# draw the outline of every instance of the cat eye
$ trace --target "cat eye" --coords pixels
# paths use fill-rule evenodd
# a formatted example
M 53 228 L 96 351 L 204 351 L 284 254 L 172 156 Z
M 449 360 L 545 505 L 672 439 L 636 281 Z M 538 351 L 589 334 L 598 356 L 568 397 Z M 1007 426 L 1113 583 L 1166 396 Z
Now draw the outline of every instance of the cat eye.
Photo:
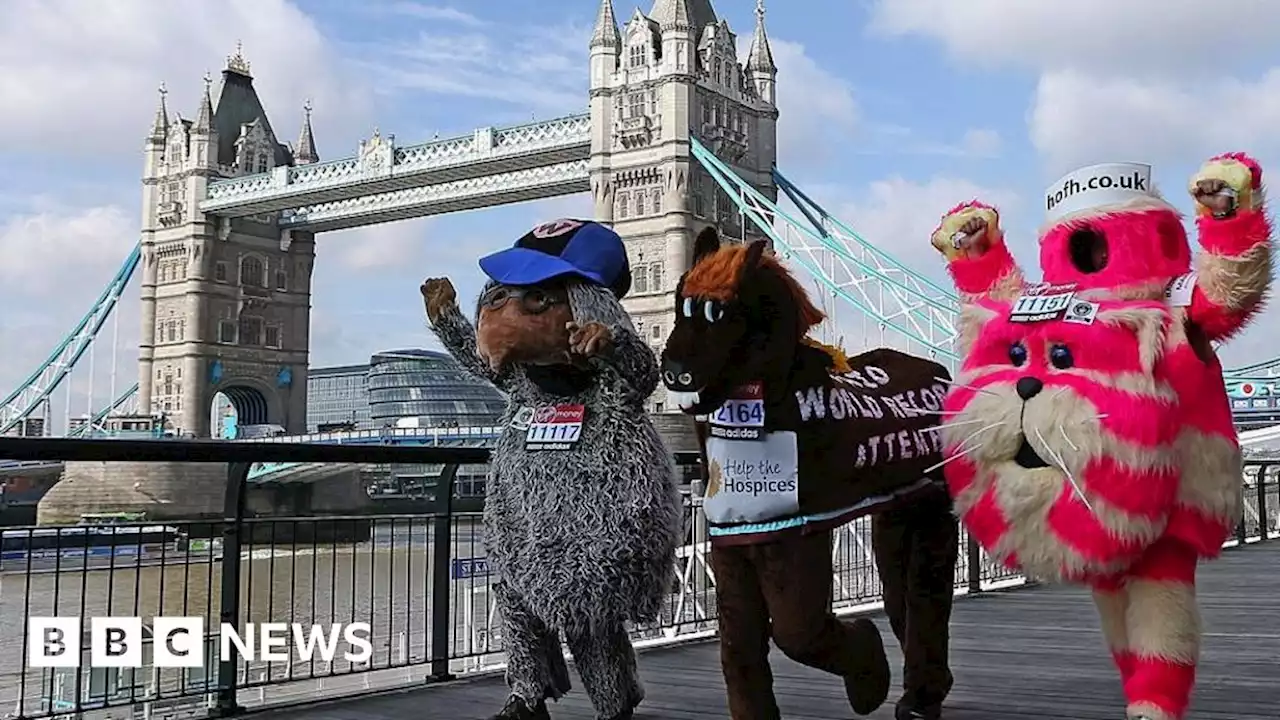
M 1008 350 L 1008 357 L 1011 363 L 1016 367 L 1020 367 L 1026 363 L 1028 359 L 1028 352 L 1025 346 L 1021 342 L 1012 344 Z
M 1064 345 L 1058 344 L 1052 346 L 1049 352 L 1050 363 L 1057 369 L 1068 369 L 1074 365 L 1074 358 L 1069 348 Z

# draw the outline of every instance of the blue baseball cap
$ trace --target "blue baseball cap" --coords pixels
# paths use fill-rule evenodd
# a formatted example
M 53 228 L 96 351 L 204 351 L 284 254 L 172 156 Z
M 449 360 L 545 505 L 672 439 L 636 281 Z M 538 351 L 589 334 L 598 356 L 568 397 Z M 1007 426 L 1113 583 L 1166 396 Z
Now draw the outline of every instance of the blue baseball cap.
M 479 260 L 480 269 L 492 280 L 505 285 L 522 286 L 534 285 L 563 276 L 575 276 L 609 289 L 620 299 L 630 291 L 631 274 L 625 245 L 618 234 L 604 225 L 592 221 L 561 219 L 539 225 L 517 240 L 513 247 L 485 256 Z

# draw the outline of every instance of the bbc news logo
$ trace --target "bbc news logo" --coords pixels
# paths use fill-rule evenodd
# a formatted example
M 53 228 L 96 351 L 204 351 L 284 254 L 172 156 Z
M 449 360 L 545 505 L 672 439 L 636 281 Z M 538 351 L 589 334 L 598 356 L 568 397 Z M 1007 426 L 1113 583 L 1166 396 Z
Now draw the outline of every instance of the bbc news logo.
M 222 623 L 217 634 L 220 661 L 245 659 L 266 662 L 286 662 L 291 659 L 290 644 L 294 658 L 305 662 L 316 658 L 331 663 L 342 649 L 342 659 L 351 663 L 367 662 L 372 656 L 371 629 L 369 623 L 332 624 L 327 626 L 269 622 L 260 624 L 247 623 L 242 633 L 229 623 Z M 91 617 L 89 628 L 89 666 L 94 667 L 117 667 L 138 668 L 143 666 L 143 647 L 149 638 L 141 617 Z M 206 649 L 204 619 L 200 617 L 153 617 L 150 630 L 151 662 L 156 667 L 202 667 L 210 653 Z M 80 617 L 29 617 L 27 628 L 28 667 L 80 667 L 82 660 L 82 621 Z

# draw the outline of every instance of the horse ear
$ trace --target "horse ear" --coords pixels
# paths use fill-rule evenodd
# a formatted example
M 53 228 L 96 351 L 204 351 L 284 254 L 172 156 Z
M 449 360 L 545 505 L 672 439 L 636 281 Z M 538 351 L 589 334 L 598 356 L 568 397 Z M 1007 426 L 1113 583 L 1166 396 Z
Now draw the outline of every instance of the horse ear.
M 763 241 L 752 241 L 747 247 L 745 259 L 743 265 L 743 270 L 752 269 L 758 266 L 766 248 L 766 243 Z
M 699 233 L 695 240 L 693 254 L 694 265 L 705 256 L 715 252 L 720 248 L 721 242 L 718 232 L 714 226 L 708 226 Z

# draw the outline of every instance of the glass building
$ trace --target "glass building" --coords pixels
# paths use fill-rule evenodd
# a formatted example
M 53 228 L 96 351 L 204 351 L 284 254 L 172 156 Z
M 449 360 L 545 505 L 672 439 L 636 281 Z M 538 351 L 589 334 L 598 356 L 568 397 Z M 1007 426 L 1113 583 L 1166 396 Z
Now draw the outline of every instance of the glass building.
M 371 422 L 368 394 L 366 386 L 370 365 L 350 365 L 324 368 L 313 368 L 309 369 L 308 386 L 307 423 L 308 431 L 315 432 L 324 429 L 348 427 L 355 429 L 369 429 L 376 426 Z
M 372 357 L 367 376 L 368 412 L 374 426 L 379 427 L 412 418 L 418 427 L 461 427 L 488 426 L 496 424 L 505 409 L 506 400 L 493 386 L 478 381 L 464 371 L 454 358 L 445 353 L 423 350 L 398 350 L 380 353 Z

